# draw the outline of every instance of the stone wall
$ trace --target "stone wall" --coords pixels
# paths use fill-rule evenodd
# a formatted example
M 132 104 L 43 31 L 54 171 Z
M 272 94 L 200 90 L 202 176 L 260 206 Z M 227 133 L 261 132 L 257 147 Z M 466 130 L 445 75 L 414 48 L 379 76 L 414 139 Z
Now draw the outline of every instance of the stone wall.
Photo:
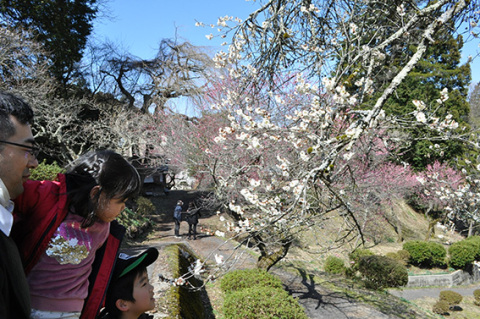
M 480 263 L 474 263 L 472 269 L 472 273 L 466 272 L 468 271 L 458 270 L 450 274 L 428 275 L 421 275 L 409 276 L 407 287 L 417 287 L 440 286 L 446 286 L 450 287 L 454 286 L 470 284 L 480 281 Z

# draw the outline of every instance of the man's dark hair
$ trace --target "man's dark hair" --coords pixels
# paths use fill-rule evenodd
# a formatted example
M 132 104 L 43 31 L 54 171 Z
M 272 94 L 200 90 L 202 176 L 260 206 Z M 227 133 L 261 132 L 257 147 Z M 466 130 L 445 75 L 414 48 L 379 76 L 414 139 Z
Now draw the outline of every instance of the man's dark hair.
M 135 279 L 147 272 L 146 267 L 137 267 L 132 270 L 125 275 L 113 281 L 110 285 L 107 292 L 105 304 L 105 311 L 108 312 L 108 319 L 113 319 L 120 318 L 122 313 L 116 306 L 115 302 L 119 299 L 128 301 L 135 302 L 135 300 L 133 296 L 134 284 Z
M 0 91 L 0 139 L 5 140 L 15 134 L 15 128 L 10 118 L 10 115 L 14 116 L 21 124 L 33 124 L 33 111 L 29 104 L 20 98 L 12 94 Z

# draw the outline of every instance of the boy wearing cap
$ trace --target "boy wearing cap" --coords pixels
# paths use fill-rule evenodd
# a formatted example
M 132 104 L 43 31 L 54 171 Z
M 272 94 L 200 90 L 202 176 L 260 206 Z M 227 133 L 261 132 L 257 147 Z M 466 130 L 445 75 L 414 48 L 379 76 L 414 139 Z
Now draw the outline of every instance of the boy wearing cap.
M 155 308 L 155 302 L 153 290 L 153 286 L 149 283 L 147 268 L 146 267 L 154 262 L 158 257 L 158 250 L 155 248 L 149 248 L 145 251 L 137 256 L 130 256 L 121 252 L 118 258 L 114 270 L 112 281 L 107 291 L 105 307 L 100 316 L 103 319 L 128 319 L 151 318 L 151 316 L 145 314 L 146 311 L 151 310 Z

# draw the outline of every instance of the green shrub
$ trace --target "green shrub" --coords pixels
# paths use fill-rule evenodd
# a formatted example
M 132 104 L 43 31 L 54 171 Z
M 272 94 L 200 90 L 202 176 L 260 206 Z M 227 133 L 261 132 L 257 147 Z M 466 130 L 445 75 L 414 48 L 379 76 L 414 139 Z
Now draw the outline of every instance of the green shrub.
M 463 269 L 474 261 L 477 251 L 475 244 L 470 243 L 464 240 L 464 241 L 457 242 L 453 244 L 449 247 L 449 258 L 450 256 L 449 262 L 450 266 L 455 269 Z
M 138 214 L 143 216 L 152 214 L 153 213 L 156 211 L 156 208 L 154 204 L 148 199 L 144 197 L 138 197 L 136 200 L 137 207 L 136 212 Z
M 56 161 L 51 164 L 46 164 L 46 160 L 44 160 L 40 163 L 39 163 L 38 167 L 32 170 L 31 172 L 30 179 L 35 180 L 56 180 L 58 174 L 60 173 L 64 173 L 66 171 L 58 165 Z
M 446 301 L 440 300 L 433 305 L 432 311 L 437 314 L 442 315 L 447 315 L 449 310 L 449 305 Z
M 480 236 L 472 236 L 467 238 L 463 241 L 470 243 L 476 247 L 476 251 L 475 260 L 479 260 L 480 262 Z
M 362 275 L 366 283 L 367 287 L 374 289 L 381 289 L 391 287 L 396 287 L 405 286 L 408 281 L 408 272 L 405 266 L 397 261 L 385 256 L 372 255 L 360 258 L 359 265 L 359 271 Z
M 407 251 L 403 249 L 397 251 L 398 259 L 402 264 L 407 265 L 409 263 L 410 257 L 410 253 Z
M 302 307 L 298 304 L 297 300 L 290 295 L 283 289 L 271 287 L 254 286 L 246 289 L 234 291 L 226 295 L 224 300 L 223 307 L 224 318 L 229 319 L 268 319 L 273 318 L 296 319 L 308 319 Z
M 385 254 L 385 256 L 392 259 L 397 260 L 398 256 L 395 252 L 389 252 Z
M 345 269 L 344 261 L 340 258 L 333 256 L 328 256 L 325 262 L 325 264 L 324 268 L 325 272 L 332 274 L 339 274 L 344 273 Z
M 434 267 L 436 266 L 443 267 L 447 264 L 445 262 L 446 252 L 445 248 L 439 243 L 422 241 L 410 241 L 403 244 L 403 250 L 406 250 L 410 255 L 409 260 L 411 264 L 421 267 Z
M 352 265 L 351 267 L 354 272 L 358 270 L 358 263 L 362 257 L 371 256 L 375 254 L 371 251 L 367 249 L 357 249 L 349 254 L 349 258 L 352 263 Z
M 480 289 L 477 289 L 473 291 L 474 299 L 474 304 L 478 306 L 480 306 Z
M 439 297 L 440 301 L 444 301 L 448 303 L 449 307 L 457 305 L 461 302 L 463 298 L 462 295 L 454 291 L 448 290 L 442 290 L 444 291 L 440 291 L 440 295 Z
M 400 250 L 396 252 L 390 252 L 385 255 L 387 257 L 395 260 L 405 266 L 409 263 L 410 255 L 407 250 Z
M 235 291 L 241 290 L 247 288 L 257 286 L 270 287 L 283 289 L 282 283 L 279 278 L 269 273 L 263 269 L 256 268 L 254 269 L 250 269 L 236 270 L 228 273 L 222 277 L 221 281 L 220 286 L 223 292 L 228 293 Z

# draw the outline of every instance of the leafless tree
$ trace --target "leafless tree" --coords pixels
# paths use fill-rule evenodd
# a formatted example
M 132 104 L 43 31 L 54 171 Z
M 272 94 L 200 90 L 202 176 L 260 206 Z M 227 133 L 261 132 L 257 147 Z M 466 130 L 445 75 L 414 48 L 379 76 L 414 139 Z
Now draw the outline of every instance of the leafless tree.
M 164 109 L 167 101 L 173 98 L 199 96 L 210 75 L 213 71 L 213 62 L 204 48 L 194 46 L 188 42 L 179 43 L 175 41 L 163 39 L 160 44 L 156 57 L 152 59 L 141 59 L 120 51 L 111 44 L 107 44 L 102 47 L 90 50 L 92 57 L 87 67 L 92 70 L 91 84 L 98 88 L 102 87 L 102 92 L 110 92 L 117 98 L 125 102 L 128 108 L 136 107 L 146 114 L 158 112 Z M 100 60 L 92 58 L 99 55 Z

